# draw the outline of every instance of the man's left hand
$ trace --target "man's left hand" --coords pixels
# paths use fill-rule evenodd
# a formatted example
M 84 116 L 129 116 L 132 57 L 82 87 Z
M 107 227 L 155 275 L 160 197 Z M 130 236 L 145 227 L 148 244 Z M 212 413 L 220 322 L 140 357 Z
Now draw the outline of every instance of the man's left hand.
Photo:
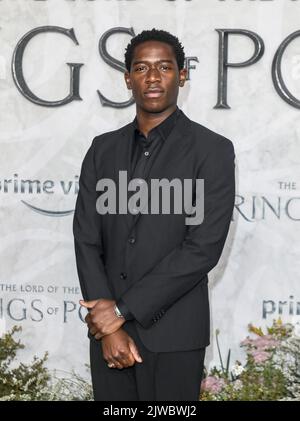
M 88 301 L 81 300 L 79 301 L 81 305 L 89 309 L 91 309 L 85 318 L 85 320 L 88 325 L 89 330 L 92 335 L 94 335 L 95 339 L 99 339 L 104 336 L 112 333 L 116 331 L 124 324 L 125 320 L 123 317 L 119 317 L 115 314 L 114 310 L 115 300 L 103 299 Z

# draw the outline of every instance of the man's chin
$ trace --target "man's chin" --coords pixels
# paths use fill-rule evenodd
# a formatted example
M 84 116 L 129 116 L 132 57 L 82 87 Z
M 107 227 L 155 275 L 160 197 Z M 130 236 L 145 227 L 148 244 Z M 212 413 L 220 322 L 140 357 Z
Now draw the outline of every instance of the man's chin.
M 168 108 L 168 105 L 162 102 L 156 101 L 156 102 L 154 101 L 151 103 L 147 101 L 146 103 L 145 101 L 141 107 L 145 112 L 152 113 L 160 113 L 164 111 Z

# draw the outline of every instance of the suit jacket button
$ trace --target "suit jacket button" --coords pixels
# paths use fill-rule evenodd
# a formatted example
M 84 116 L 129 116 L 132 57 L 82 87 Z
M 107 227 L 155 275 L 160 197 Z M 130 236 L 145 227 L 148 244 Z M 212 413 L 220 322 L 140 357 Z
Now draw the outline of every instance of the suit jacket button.
M 135 237 L 129 237 L 128 241 L 130 244 L 134 244 L 136 240 Z
M 121 280 L 122 279 L 126 279 L 127 278 L 127 274 L 124 272 L 123 271 L 120 275 Z

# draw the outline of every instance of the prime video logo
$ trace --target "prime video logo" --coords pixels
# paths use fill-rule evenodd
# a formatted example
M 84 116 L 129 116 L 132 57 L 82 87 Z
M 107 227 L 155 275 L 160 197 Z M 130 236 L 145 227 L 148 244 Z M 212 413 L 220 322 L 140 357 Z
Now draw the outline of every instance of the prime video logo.
M 265 319 L 277 317 L 286 317 L 284 318 L 292 317 L 296 317 L 300 320 L 299 318 L 300 314 L 300 301 L 295 299 L 294 295 L 290 295 L 288 299 L 282 300 L 275 300 L 277 299 L 269 300 L 263 300 L 262 305 L 262 318 Z
M 149 197 L 151 196 L 150 214 L 159 214 L 161 209 L 162 214 L 171 214 L 171 203 L 173 207 L 174 214 L 182 214 L 184 209 L 185 214 L 190 215 L 185 218 L 185 225 L 198 225 L 202 223 L 204 218 L 204 179 L 195 179 L 195 196 L 193 199 L 193 179 L 180 179 L 176 178 L 169 180 L 166 178 L 150 180 L 150 187 L 145 179 L 141 178 L 132 178 L 128 184 L 127 171 L 119 171 L 118 186 L 115 181 L 109 178 L 103 178 L 99 180 L 96 185 L 96 191 L 104 191 L 97 199 L 96 204 L 96 211 L 101 215 L 108 214 L 128 214 L 128 212 L 133 215 L 142 214 L 149 214 Z M 173 202 L 171 198 L 171 191 L 173 192 Z M 118 211 L 117 208 L 117 192 L 118 194 Z

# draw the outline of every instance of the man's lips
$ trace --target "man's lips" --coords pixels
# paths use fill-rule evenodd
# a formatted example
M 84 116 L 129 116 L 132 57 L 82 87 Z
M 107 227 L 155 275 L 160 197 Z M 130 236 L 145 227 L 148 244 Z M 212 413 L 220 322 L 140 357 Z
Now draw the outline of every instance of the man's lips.
M 152 90 L 148 90 L 144 92 L 144 95 L 149 98 L 157 98 L 161 96 L 162 96 L 163 92 L 163 91 L 158 89 L 154 89 Z

